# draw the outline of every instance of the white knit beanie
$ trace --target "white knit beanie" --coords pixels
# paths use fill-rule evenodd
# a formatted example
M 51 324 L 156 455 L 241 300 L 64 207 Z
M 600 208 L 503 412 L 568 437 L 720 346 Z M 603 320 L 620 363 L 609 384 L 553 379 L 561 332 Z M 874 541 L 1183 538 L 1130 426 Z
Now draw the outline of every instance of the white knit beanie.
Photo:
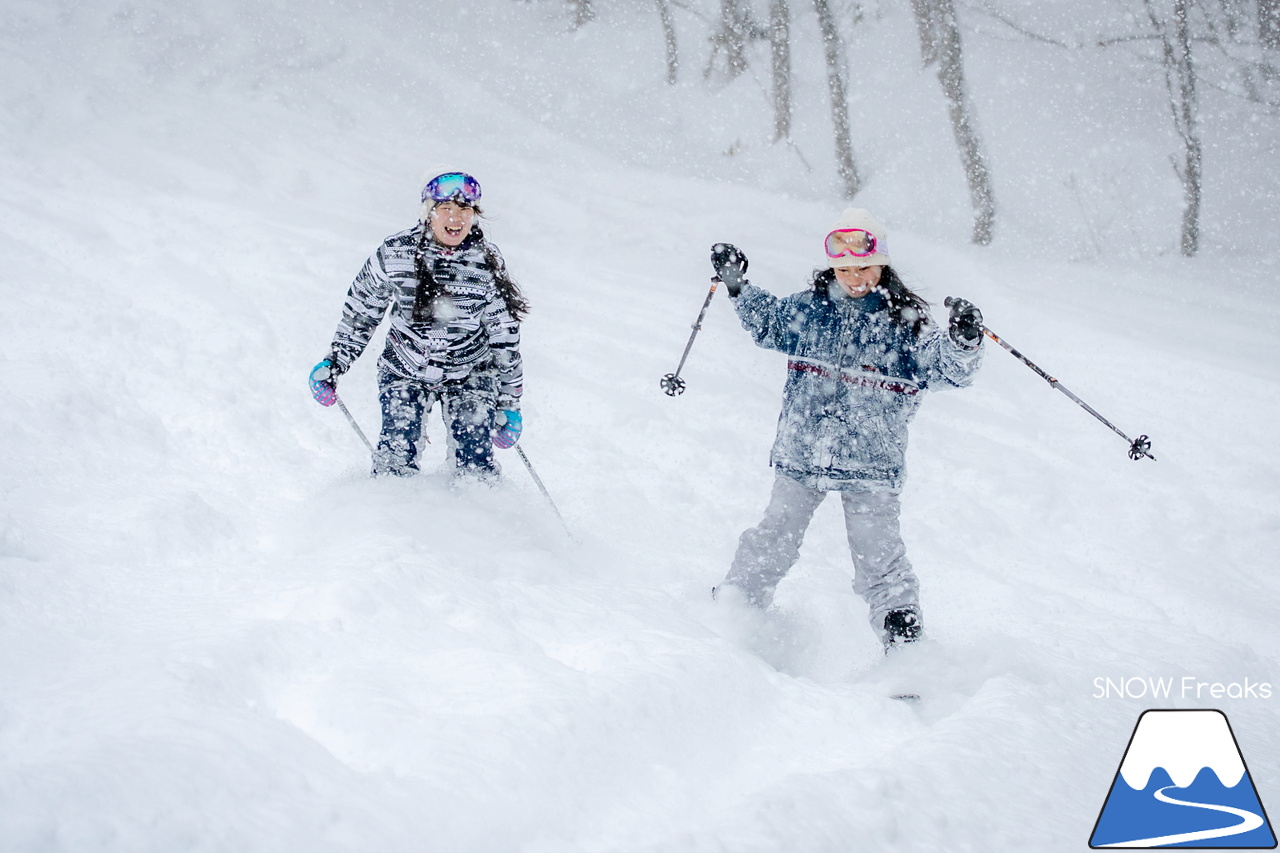
M 875 254 L 859 257 L 847 254 L 837 258 L 826 257 L 831 268 L 852 267 L 862 267 L 878 265 L 890 265 L 891 261 L 887 249 L 887 234 L 885 228 L 868 210 L 859 208 L 846 208 L 831 230 L 860 229 L 867 231 L 876 239 Z

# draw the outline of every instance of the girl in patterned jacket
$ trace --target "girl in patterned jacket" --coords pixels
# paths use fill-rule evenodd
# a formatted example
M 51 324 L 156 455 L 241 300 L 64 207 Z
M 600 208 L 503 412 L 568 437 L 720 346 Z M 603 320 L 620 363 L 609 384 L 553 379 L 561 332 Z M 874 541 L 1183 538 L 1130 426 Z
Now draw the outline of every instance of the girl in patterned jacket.
M 853 588 L 869 605 L 871 625 L 886 648 L 920 638 L 923 628 L 918 581 L 906 556 L 899 529 L 899 496 L 903 481 L 908 425 L 927 389 L 968 386 L 982 359 L 982 314 L 965 300 L 952 300 L 948 330 L 937 329 L 928 316 L 926 303 L 903 284 L 891 265 L 885 229 L 866 209 L 847 209 L 824 240 L 828 266 L 815 272 L 809 289 L 781 299 L 745 281 L 746 257 L 729 243 L 713 246 L 712 262 L 743 325 L 759 345 L 788 355 L 788 373 L 771 461 L 776 473 L 771 498 L 761 523 L 743 533 L 727 579 L 712 592 L 719 598 L 738 597 L 762 609 L 771 603 L 776 586 L 799 558 L 799 548 L 814 511 L 831 490 L 841 494 L 848 541 L 854 565 Z
M 462 172 L 450 172 L 434 177 L 422 190 L 423 211 L 418 225 L 386 238 L 366 262 L 349 289 L 328 356 L 313 369 L 310 385 L 317 400 L 327 406 L 336 401 L 336 380 L 361 355 L 384 315 L 390 312 L 390 328 L 377 366 L 382 429 L 373 458 L 373 474 L 416 474 L 423 421 L 437 399 L 441 402 L 456 474 L 489 479 L 499 472 L 491 446 L 510 447 L 518 440 L 523 425 L 519 408 L 523 379 L 519 340 L 520 321 L 529 308 L 495 245 L 487 240 L 476 222 L 481 191 L 477 180 Z

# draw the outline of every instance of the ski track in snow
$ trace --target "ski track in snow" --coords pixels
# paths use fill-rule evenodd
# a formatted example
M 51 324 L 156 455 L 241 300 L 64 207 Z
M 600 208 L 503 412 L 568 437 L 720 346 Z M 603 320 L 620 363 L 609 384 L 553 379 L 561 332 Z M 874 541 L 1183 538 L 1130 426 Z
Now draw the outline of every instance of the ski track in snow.
M 967 198 L 932 76 L 919 74 L 911 15 L 889 8 L 850 48 L 877 57 L 860 92 L 892 92 L 901 129 L 864 126 L 857 145 L 872 168 L 863 202 L 889 222 L 896 261 L 940 315 L 944 296 L 965 296 L 983 309 L 987 324 L 1131 435 L 1149 433 L 1158 462 L 1130 462 L 1123 442 L 995 346 L 971 390 L 929 395 L 912 429 L 902 528 L 922 586 L 931 643 L 912 662 L 886 665 L 850 585 L 838 500 L 821 505 L 774 612 L 743 615 L 709 601 L 741 533 L 764 509 L 785 360 L 754 347 L 718 293 L 682 372 L 688 391 L 668 399 L 657 380 L 674 369 L 707 288 L 711 243 L 732 240 L 751 257 L 751 281 L 781 295 L 801 289 L 820 256 L 812 249 L 843 203 L 831 194 L 828 125 L 800 118 L 793 149 L 775 148 L 754 82 L 698 84 L 661 82 L 662 36 L 650 6 L 600 3 L 601 20 L 571 35 L 544 5 L 475 0 L 446 22 L 393 1 L 393 17 L 341 2 L 300 15 L 283 0 L 253 8 L 139 3 L 77 9 L 20 1 L 2 28 L 0 294 L 0 851 L 346 850 L 617 851 L 1077 850 L 1085 845 L 1135 719 L 1151 700 L 1092 699 L 1096 676 L 1280 682 L 1275 556 L 1280 537 L 1275 261 L 1268 242 L 1275 172 L 1263 145 L 1228 146 L 1241 160 L 1207 159 L 1206 252 L 1191 262 L 1161 253 L 1176 225 L 1164 133 L 1133 124 L 1111 67 L 1066 92 L 1026 44 L 975 53 L 973 76 L 997 159 L 1002 232 L 990 249 L 967 246 Z M 441 168 L 468 168 L 485 184 L 488 228 L 528 293 L 524 448 L 579 542 L 569 541 L 514 454 L 497 489 L 449 490 L 437 414 L 420 478 L 371 482 L 364 448 L 339 413 L 312 403 L 305 376 L 329 343 L 347 285 L 378 241 L 413 220 L 420 179 Z M 1225 707 L 1265 798 L 1280 787 L 1280 720 L 1273 701 L 1200 700 L 1188 706 Z M 375 341 L 339 389 L 366 434 L 376 431 Z M 798 116 L 825 116 L 821 64 L 797 67 Z M 888 698 L 905 682 L 926 696 L 917 706 Z M 1026 98 L 1024 76 L 1064 102 Z M 1133 134 L 1112 145 L 1095 141 L 1114 124 Z
M 1155 791 L 1153 795 L 1157 800 L 1170 804 L 1203 809 L 1231 814 L 1242 820 L 1234 826 L 1175 834 L 1104 845 L 1100 846 L 1123 848 L 1146 848 L 1179 844 L 1195 841 L 1204 841 L 1217 838 L 1224 838 L 1249 832 L 1263 825 L 1264 820 L 1261 816 L 1247 810 L 1221 805 L 1199 803 L 1179 800 L 1166 795 L 1165 791 L 1178 786 L 1169 786 Z

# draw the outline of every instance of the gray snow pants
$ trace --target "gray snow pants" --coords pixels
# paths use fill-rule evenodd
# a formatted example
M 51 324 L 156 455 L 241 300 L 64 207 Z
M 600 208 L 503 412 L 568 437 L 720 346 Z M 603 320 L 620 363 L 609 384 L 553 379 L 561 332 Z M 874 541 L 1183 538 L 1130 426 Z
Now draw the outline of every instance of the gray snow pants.
M 847 537 L 854 566 L 853 589 L 870 607 L 869 619 L 874 630 L 883 640 L 885 615 L 892 610 L 907 609 L 920 614 L 918 581 L 905 554 L 899 526 L 900 500 L 895 492 L 841 491 Z M 769 503 L 760 524 L 741 533 L 738 548 L 725 582 L 739 588 L 749 602 L 763 609 L 771 603 L 777 585 L 799 559 L 799 550 L 811 518 L 828 493 L 804 485 L 778 471 Z

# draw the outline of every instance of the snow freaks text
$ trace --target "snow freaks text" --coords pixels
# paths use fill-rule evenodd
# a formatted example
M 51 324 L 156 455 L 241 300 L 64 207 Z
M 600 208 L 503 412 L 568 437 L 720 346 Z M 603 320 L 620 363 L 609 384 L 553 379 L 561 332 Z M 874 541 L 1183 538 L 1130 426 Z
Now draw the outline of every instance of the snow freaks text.
M 1114 678 L 1101 676 L 1093 679 L 1093 699 L 1179 699 L 1183 700 L 1220 699 L 1272 699 L 1273 691 L 1271 683 L 1254 681 L 1247 677 L 1240 681 L 1223 682 L 1202 680 L 1194 676 L 1170 677 L 1142 677 Z

